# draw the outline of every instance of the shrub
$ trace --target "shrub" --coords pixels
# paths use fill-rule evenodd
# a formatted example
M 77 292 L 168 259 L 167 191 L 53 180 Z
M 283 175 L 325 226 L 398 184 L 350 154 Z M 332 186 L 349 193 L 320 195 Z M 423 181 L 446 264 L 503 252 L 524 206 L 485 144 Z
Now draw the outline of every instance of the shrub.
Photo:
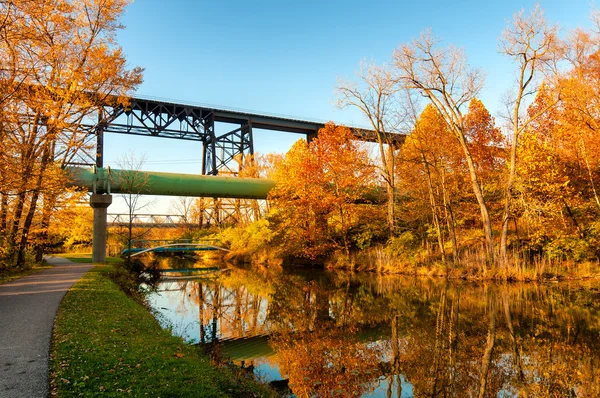
M 273 233 L 269 227 L 269 221 L 265 219 L 261 219 L 252 223 L 245 227 L 235 227 L 224 230 L 221 235 L 223 242 L 229 246 L 230 250 L 237 252 L 255 252 L 259 251 L 268 245 L 272 241 Z
M 387 245 L 386 250 L 390 255 L 395 256 L 400 256 L 404 257 L 409 256 L 413 256 L 418 245 L 418 241 L 412 232 L 406 231 L 399 235 L 400 236 L 390 238 Z
M 568 259 L 576 261 L 581 261 L 588 258 L 591 253 L 590 252 L 589 243 L 582 239 L 573 237 L 559 237 L 554 239 L 546 245 L 545 244 L 544 251 L 547 258 L 553 260 L 557 259 L 560 260 Z

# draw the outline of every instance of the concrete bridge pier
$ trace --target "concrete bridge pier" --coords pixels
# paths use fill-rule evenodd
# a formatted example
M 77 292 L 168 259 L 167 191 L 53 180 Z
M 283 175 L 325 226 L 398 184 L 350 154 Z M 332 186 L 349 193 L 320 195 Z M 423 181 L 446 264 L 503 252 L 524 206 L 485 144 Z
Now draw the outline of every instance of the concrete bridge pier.
M 97 194 L 95 193 L 91 195 L 90 202 L 91 207 L 94 209 L 93 230 L 92 261 L 95 263 L 105 263 L 106 261 L 107 222 L 107 209 L 112 202 L 112 195 L 108 194 Z

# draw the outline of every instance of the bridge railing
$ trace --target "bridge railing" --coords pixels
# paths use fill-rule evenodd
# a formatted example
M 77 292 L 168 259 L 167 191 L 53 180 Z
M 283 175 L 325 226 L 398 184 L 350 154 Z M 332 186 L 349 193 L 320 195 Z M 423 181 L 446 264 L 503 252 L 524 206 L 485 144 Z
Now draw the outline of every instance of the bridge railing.
M 177 243 L 159 244 L 161 245 L 146 248 L 140 247 L 125 248 L 121 253 L 122 256 L 134 257 L 148 252 L 173 253 L 183 253 L 201 251 L 221 251 L 228 252 L 229 249 L 213 244 L 199 243 L 182 243 Z
M 217 238 L 209 238 L 205 239 L 131 239 L 131 247 L 140 248 L 146 248 L 159 246 L 166 245 L 185 244 L 212 245 L 221 245 L 221 240 Z

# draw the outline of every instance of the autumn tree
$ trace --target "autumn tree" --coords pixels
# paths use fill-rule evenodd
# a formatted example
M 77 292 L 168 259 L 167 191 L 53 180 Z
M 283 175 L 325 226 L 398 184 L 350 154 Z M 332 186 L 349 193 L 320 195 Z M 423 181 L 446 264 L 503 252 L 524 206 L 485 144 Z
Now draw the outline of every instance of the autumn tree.
M 81 247 L 85 250 L 88 250 L 92 243 L 93 229 L 93 210 L 89 205 L 89 200 L 86 193 L 74 191 L 67 195 L 61 195 L 55 206 L 55 211 L 53 212 L 52 219 L 47 231 L 48 237 L 44 239 L 49 240 L 51 244 L 57 245 L 62 245 L 62 248 L 68 251 Z
M 575 162 L 583 168 L 587 183 L 583 191 L 588 191 L 597 211 L 600 211 L 600 146 L 600 124 L 598 100 L 600 99 L 600 34 L 597 29 L 600 25 L 600 14 L 594 13 L 594 20 L 596 27 L 596 32 L 590 32 L 579 29 L 573 32 L 569 39 L 566 55 L 572 66 L 571 70 L 563 76 L 559 83 L 561 98 L 561 126 L 560 133 L 562 146 L 570 161 Z
M 393 235 L 395 231 L 395 209 L 396 187 L 395 159 L 396 139 L 393 135 L 397 135 L 405 118 L 399 106 L 399 89 L 388 68 L 362 62 L 357 77 L 358 82 L 351 82 L 340 80 L 337 88 L 338 94 L 338 105 L 342 107 L 353 106 L 360 110 L 367 119 L 375 134 L 375 138 L 378 145 L 382 176 L 385 182 L 387 197 L 387 221 L 389 236 Z
M 517 172 L 518 178 L 515 187 L 519 200 L 513 204 L 515 215 L 519 217 L 520 229 L 528 236 L 524 248 L 533 252 L 540 252 L 548 240 L 553 239 L 554 235 L 562 235 L 573 230 L 572 225 L 580 226 L 574 214 L 573 207 L 568 203 L 573 201 L 577 195 L 572 188 L 565 169 L 565 165 L 553 147 L 555 142 L 552 137 L 528 129 L 522 135 L 517 154 L 520 160 L 517 166 Z
M 555 99 L 549 102 L 535 114 L 528 114 L 524 117 L 522 113 L 522 109 L 528 96 L 536 93 L 543 73 L 552 69 L 561 56 L 561 47 L 558 39 L 556 27 L 547 25 L 542 9 L 537 5 L 529 16 L 525 16 L 523 10 L 515 15 L 512 22 L 505 30 L 501 39 L 501 52 L 511 58 L 517 65 L 516 90 L 512 101 L 510 154 L 508 160 L 508 178 L 506 184 L 505 201 L 502 222 L 500 242 L 500 256 L 503 263 L 507 262 L 507 247 L 508 225 L 511 212 L 512 200 L 517 168 L 517 150 L 520 136 L 530 123 L 558 103 L 558 92 Z
M 468 169 L 473 191 L 479 206 L 485 239 L 485 251 L 489 262 L 494 263 L 494 244 L 492 234 L 492 225 L 487 203 L 482 189 L 479 175 L 468 142 L 464 111 L 469 102 L 476 97 L 483 85 L 484 79 L 482 72 L 469 66 L 466 61 L 466 56 L 463 51 L 453 47 L 439 48 L 439 41 L 429 32 L 425 32 L 411 44 L 401 45 L 394 53 L 394 58 L 396 70 L 396 80 L 404 87 L 410 90 L 415 90 L 427 98 L 444 119 L 449 130 L 458 142 L 463 152 Z M 486 265 L 482 264 L 485 272 Z
M 419 196 L 422 203 L 428 205 L 431 220 L 427 225 L 432 225 L 437 242 L 442 261 L 446 261 L 445 236 L 448 235 L 452 244 L 452 250 L 455 261 L 457 254 L 454 217 L 454 211 L 450 196 L 456 197 L 456 191 L 451 193 L 450 182 L 455 169 L 455 144 L 447 129 L 447 125 L 441 116 L 433 106 L 427 105 L 419 117 L 412 132 L 407 138 L 400 151 L 400 169 L 404 176 L 402 185 L 406 187 L 405 191 L 412 197 Z
M 527 247 L 535 251 L 543 251 L 545 255 L 551 258 L 567 257 L 576 260 L 597 256 L 600 233 L 598 221 L 599 208 L 597 187 L 600 183 L 598 168 L 600 163 L 597 125 L 598 121 L 595 111 L 595 89 L 592 83 L 597 70 L 592 52 L 582 57 L 576 67 L 564 74 L 558 83 L 560 88 L 543 86 L 526 112 L 533 116 L 553 101 L 558 89 L 561 94 L 561 101 L 531 122 L 527 129 L 523 132 L 517 154 L 518 159 L 515 191 L 519 200 L 514 203 L 512 213 L 528 231 Z
M 23 266 L 25 251 L 29 244 L 30 229 L 37 218 L 42 228 L 47 227 L 58 195 L 64 185 L 62 167 L 87 146 L 86 138 L 90 132 L 84 126 L 98 119 L 98 109 L 104 106 L 122 104 L 126 101 L 123 96 L 131 92 L 141 81 L 141 68 L 128 69 L 124 55 L 116 42 L 116 33 L 121 26 L 118 20 L 129 0 L 82 1 L 52 0 L 41 2 L 24 0 L 0 2 L 0 15 L 7 16 L 0 29 L 0 44 L 2 84 L 6 85 L 1 106 L 0 137 L 3 150 L 11 156 L 11 175 L 5 174 L 6 164 L 2 167 L 3 179 L 2 203 L 6 208 L 10 202 L 10 210 L 3 211 L 3 217 L 9 217 L 4 235 L 5 241 L 14 244 L 9 253 L 13 264 Z
M 421 219 L 420 223 L 429 226 L 428 234 L 436 237 L 440 255 L 444 262 L 447 258 L 447 242 L 451 245 L 453 261 L 458 262 L 460 240 L 458 234 L 458 226 L 469 222 L 477 211 L 477 204 L 469 193 L 470 180 L 462 149 L 450 131 L 443 117 L 432 105 L 428 104 L 418 118 L 412 131 L 401 148 L 398 167 L 403 176 L 401 187 L 402 193 L 408 196 L 404 202 L 414 202 L 411 210 L 407 205 L 404 210 L 412 211 L 417 220 L 419 216 L 419 206 L 428 208 L 430 216 L 425 220 Z M 492 206 L 497 199 L 499 182 L 498 170 L 504 161 L 502 144 L 503 138 L 499 128 L 495 126 L 494 119 L 479 99 L 473 99 L 469 104 L 468 112 L 465 116 L 465 125 L 467 144 L 472 154 L 477 173 L 482 176 L 482 187 L 488 201 L 492 200 Z
M 489 185 L 497 182 L 499 176 L 495 175 L 498 171 L 506 162 L 505 149 L 506 145 L 506 141 L 500 128 L 496 126 L 495 119 L 479 99 L 475 98 L 470 101 L 465 120 L 465 124 L 467 143 L 474 162 L 475 167 L 478 173 L 482 178 L 482 185 L 486 191 L 491 189 Z
M 361 228 L 362 223 L 360 217 L 363 205 L 357 204 L 372 187 L 374 180 L 373 168 L 370 164 L 367 151 L 360 146 L 348 128 L 329 123 L 319 131 L 318 137 L 309 144 L 303 140 L 296 142 L 288 152 L 275 173 L 276 187 L 270 192 L 269 197 L 274 203 L 270 218 L 274 223 L 280 236 L 279 240 L 288 254 L 311 259 L 321 258 L 336 249 L 343 249 L 347 254 L 352 244 L 351 237 L 353 229 Z

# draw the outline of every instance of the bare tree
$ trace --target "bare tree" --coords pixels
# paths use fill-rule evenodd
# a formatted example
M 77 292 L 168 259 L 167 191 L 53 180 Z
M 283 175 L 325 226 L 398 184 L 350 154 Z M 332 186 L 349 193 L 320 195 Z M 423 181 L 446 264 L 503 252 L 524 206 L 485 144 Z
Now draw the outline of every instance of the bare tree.
M 399 113 L 398 100 L 399 87 L 395 82 L 388 68 L 368 63 L 363 61 L 357 74 L 358 82 L 352 82 L 340 80 L 337 87 L 339 107 L 353 106 L 359 109 L 367 119 L 375 133 L 381 160 L 381 170 L 386 186 L 388 204 L 387 219 L 389 234 L 393 235 L 395 228 L 395 158 L 393 134 L 397 133 L 403 119 Z
M 142 200 L 142 196 L 148 183 L 148 178 L 146 173 L 140 173 L 145 162 L 145 155 L 139 156 L 132 152 L 123 155 L 117 162 L 120 169 L 118 173 L 114 173 L 111 178 L 115 183 L 119 185 L 121 189 L 128 192 L 121 195 L 128 209 L 127 241 L 128 243 L 128 260 L 130 260 L 133 236 L 133 223 L 135 215 L 142 209 L 151 205 L 151 202 L 146 202 Z
M 177 214 L 181 216 L 181 222 L 185 224 L 191 223 L 193 218 L 193 209 L 196 198 L 188 197 L 178 197 L 178 198 L 171 200 L 171 209 Z
M 483 86 L 484 80 L 483 74 L 480 70 L 472 68 L 467 64 L 464 51 L 453 47 L 439 48 L 439 40 L 434 37 L 429 30 L 416 39 L 411 44 L 401 45 L 394 53 L 394 59 L 397 72 L 396 80 L 404 87 L 411 90 L 415 90 L 428 99 L 443 117 L 449 129 L 458 141 L 463 151 L 468 168 L 473 190 L 480 209 L 483 227 L 487 257 L 490 263 L 494 263 L 494 247 L 492 235 L 492 228 L 488 210 L 474 162 L 468 144 L 466 133 L 464 109 L 471 100 L 475 98 Z M 484 263 L 483 270 L 488 270 Z
M 531 97 L 537 92 L 543 77 L 549 78 L 548 72 L 554 71 L 557 62 L 562 56 L 562 47 L 558 39 L 556 26 L 548 26 L 543 13 L 538 4 L 527 17 L 522 10 L 513 16 L 513 20 L 505 30 L 500 41 L 500 51 L 514 60 L 517 65 L 516 91 L 512 103 L 511 128 L 512 132 L 509 161 L 508 165 L 509 173 L 505 189 L 505 201 L 502 219 L 502 228 L 500 242 L 500 256 L 503 263 L 507 262 L 507 244 L 508 226 L 511 210 L 513 191 L 516 176 L 517 150 L 520 136 L 530 123 L 545 113 L 558 103 L 560 94 L 558 91 L 556 97 L 542 108 L 533 114 L 524 115 L 522 110 L 526 104 L 527 97 Z

